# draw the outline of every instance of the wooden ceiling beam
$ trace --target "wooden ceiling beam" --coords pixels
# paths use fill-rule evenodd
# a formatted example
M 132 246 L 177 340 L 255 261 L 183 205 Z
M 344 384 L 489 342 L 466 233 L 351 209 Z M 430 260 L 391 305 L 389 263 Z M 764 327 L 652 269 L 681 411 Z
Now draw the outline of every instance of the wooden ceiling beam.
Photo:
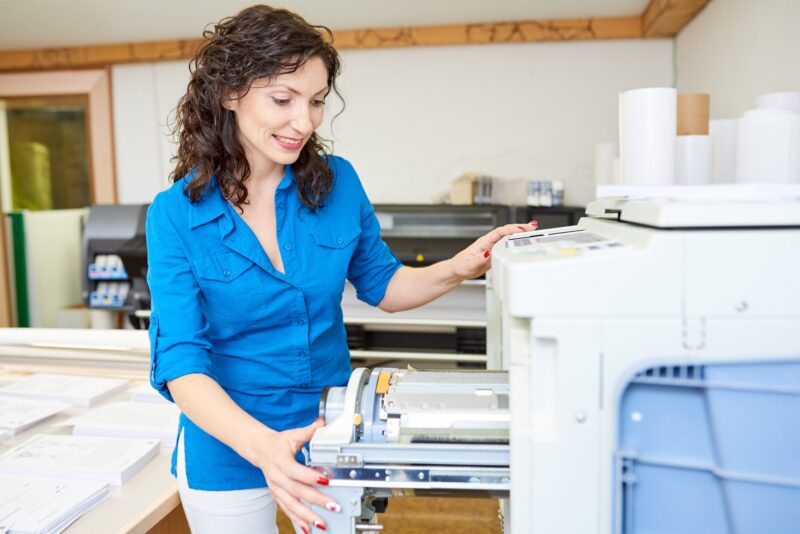
M 598 18 L 538 20 L 494 23 L 345 30 L 334 31 L 334 42 L 339 50 L 427 46 L 485 44 L 611 39 L 666 38 L 673 37 L 707 5 L 710 0 L 652 0 L 642 16 Z M 202 41 L 197 39 L 159 41 L 22 50 L 0 51 L 0 72 L 63 69 L 97 68 L 115 64 L 136 63 L 191 59 Z
M 11 51 L 0 51 L 0 71 L 71 69 L 96 68 L 114 64 L 149 62 L 187 59 L 192 57 L 201 40 L 181 40 L 82 46 Z
M 711 0 L 651 0 L 642 17 L 642 36 L 646 38 L 670 38 L 676 36 Z
M 334 32 L 334 42 L 338 50 L 425 46 L 509 43 L 603 39 L 618 39 L 641 38 L 642 25 L 640 16 L 631 17 L 542 20 L 475 24 L 343 30 Z M 135 63 L 190 59 L 202 41 L 197 39 L 146 42 L 36 49 L 13 51 L 0 51 L 0 72 L 28 70 L 95 68 L 112 64 Z

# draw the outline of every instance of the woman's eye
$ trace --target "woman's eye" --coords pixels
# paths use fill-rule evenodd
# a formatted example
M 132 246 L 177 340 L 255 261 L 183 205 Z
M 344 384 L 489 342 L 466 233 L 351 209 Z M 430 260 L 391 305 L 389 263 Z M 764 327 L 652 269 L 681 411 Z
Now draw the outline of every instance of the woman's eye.
M 284 106 L 288 105 L 290 101 L 287 99 L 279 99 L 281 98 L 272 97 L 272 99 L 276 105 L 280 106 Z
M 325 101 L 323 100 L 313 100 L 312 103 L 313 106 L 318 107 L 323 107 L 325 103 Z

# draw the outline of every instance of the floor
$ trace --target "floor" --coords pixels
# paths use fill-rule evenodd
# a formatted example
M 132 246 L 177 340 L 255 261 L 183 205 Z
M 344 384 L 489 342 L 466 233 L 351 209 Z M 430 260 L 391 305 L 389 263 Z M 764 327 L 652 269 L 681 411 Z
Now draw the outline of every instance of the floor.
M 488 498 L 399 497 L 390 499 L 386 513 L 379 515 L 379 523 L 384 526 L 383 532 L 387 534 L 421 534 L 444 533 L 475 534 L 500 534 L 501 530 L 498 515 L 498 501 Z M 278 523 L 280 534 L 290 534 L 294 532 L 287 518 L 279 511 Z

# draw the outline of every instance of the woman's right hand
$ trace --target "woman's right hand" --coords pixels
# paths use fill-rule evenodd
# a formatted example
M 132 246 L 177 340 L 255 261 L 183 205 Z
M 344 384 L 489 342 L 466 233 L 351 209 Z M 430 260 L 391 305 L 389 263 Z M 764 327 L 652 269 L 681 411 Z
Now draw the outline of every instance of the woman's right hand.
M 319 515 L 313 512 L 306 503 L 337 512 L 342 508 L 329 497 L 317 490 L 317 486 L 327 486 L 330 480 L 324 475 L 297 462 L 295 456 L 305 443 L 309 442 L 316 431 L 324 426 L 324 421 L 320 418 L 306 427 L 277 432 L 271 430 L 257 439 L 253 446 L 254 463 L 262 469 L 273 497 L 292 523 L 306 533 L 310 532 L 311 525 L 321 530 L 327 530 L 327 526 Z

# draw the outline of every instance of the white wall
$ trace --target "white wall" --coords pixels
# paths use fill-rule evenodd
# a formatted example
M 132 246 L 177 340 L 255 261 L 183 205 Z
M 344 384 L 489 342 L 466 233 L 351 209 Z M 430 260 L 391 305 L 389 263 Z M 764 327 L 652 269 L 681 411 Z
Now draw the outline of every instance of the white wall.
M 764 93 L 782 91 L 800 91 L 800 32 L 796 29 L 800 17 L 800 0 L 714 0 L 676 37 L 677 88 L 684 92 L 696 91 L 711 93 L 711 118 L 734 117 L 753 107 L 757 96 Z
M 149 203 L 155 194 L 169 185 L 168 177 L 173 167 L 171 159 L 175 151 L 169 126 L 174 108 L 185 91 L 189 78 L 188 62 L 184 61 L 114 66 L 112 70 L 112 82 L 116 167 L 118 199 L 121 204 L 136 204 Z
M 428 203 L 444 200 L 450 181 L 466 171 L 482 172 L 508 178 L 561 179 L 566 182 L 566 201 L 571 204 L 584 204 L 593 197 L 593 147 L 597 142 L 617 139 L 617 92 L 634 87 L 673 86 L 673 45 L 671 40 L 624 40 L 611 41 L 404 48 L 342 52 L 344 69 L 339 83 L 346 101 L 346 110 L 333 124 L 335 152 L 353 161 L 373 202 Z M 118 178 L 121 202 L 146 202 L 166 184 L 170 148 L 157 129 L 184 90 L 188 75 L 184 61 L 151 65 L 120 66 L 113 69 Z M 336 99 L 330 99 L 329 116 L 340 108 Z M 328 137 L 330 130 L 324 126 L 322 133 Z

